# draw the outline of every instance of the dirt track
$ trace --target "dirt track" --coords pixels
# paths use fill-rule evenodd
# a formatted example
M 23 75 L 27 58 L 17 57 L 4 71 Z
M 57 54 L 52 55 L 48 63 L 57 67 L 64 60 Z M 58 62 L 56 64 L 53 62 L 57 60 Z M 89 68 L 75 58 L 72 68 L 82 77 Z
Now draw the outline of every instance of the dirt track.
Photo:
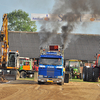
M 99 84 L 97 83 L 87 83 L 79 82 L 81 83 L 77 82 L 78 83 L 74 82 L 69 82 L 71 83 L 66 83 L 62 86 L 54 84 L 47 84 L 39 85 L 35 83 L 31 84 L 0 84 L 0 100 L 100 100 L 100 82 Z

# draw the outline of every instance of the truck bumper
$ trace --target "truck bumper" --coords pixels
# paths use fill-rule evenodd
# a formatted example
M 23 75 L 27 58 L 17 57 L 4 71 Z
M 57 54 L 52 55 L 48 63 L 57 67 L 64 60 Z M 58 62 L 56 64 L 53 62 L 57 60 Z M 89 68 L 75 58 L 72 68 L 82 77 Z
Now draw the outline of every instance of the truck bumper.
M 46 82 L 57 83 L 61 83 L 63 80 L 60 78 L 42 78 L 38 77 L 38 81 L 41 82 Z

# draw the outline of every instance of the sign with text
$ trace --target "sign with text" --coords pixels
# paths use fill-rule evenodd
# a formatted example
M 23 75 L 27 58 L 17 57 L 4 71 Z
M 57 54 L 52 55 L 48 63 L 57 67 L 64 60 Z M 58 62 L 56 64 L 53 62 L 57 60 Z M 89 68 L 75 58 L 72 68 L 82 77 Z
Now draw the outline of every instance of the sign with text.
M 90 14 L 83 14 L 79 16 L 78 17 L 77 19 L 77 14 L 71 14 L 70 16 L 68 15 L 65 16 L 67 17 L 64 17 L 65 15 L 62 14 L 58 15 L 42 14 L 36 14 L 32 13 L 31 16 L 31 21 L 43 21 L 41 20 L 49 21 L 54 19 L 52 18 L 57 19 L 55 20 L 60 22 L 63 21 L 73 21 L 86 22 L 94 22 L 92 21 L 97 22 L 99 22 L 100 20 L 100 16 L 96 15 L 97 16 L 94 16 Z

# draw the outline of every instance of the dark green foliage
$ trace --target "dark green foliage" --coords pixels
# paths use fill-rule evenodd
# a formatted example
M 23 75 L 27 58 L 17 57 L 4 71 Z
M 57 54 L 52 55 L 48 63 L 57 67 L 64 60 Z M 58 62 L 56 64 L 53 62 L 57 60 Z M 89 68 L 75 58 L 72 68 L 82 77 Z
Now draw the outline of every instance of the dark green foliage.
M 35 21 L 31 21 L 31 20 L 28 16 L 30 15 L 24 11 L 20 10 L 16 11 L 16 10 L 12 12 L 7 14 L 8 20 L 8 30 L 11 31 L 22 31 L 35 32 L 37 30 L 36 27 Z

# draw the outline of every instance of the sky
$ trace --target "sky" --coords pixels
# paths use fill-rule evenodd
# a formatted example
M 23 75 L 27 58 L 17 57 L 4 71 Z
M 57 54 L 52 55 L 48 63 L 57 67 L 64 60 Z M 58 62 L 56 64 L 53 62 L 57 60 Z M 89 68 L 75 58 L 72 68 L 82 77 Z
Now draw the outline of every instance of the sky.
M 4 13 L 9 13 L 15 10 L 21 9 L 22 10 L 29 14 L 30 19 L 31 17 L 31 13 L 42 14 L 49 14 L 49 12 L 51 12 L 55 3 L 55 0 L 0 0 L 0 26 L 1 28 L 3 21 L 2 23 L 2 18 Z M 88 34 L 100 34 L 99 32 L 100 28 L 99 29 L 100 25 L 100 22 L 85 22 L 87 23 L 84 28 L 82 25 L 82 23 L 79 23 L 73 31 L 73 33 Z M 40 30 L 40 28 L 41 24 L 36 21 L 37 28 L 37 32 L 41 31 Z

